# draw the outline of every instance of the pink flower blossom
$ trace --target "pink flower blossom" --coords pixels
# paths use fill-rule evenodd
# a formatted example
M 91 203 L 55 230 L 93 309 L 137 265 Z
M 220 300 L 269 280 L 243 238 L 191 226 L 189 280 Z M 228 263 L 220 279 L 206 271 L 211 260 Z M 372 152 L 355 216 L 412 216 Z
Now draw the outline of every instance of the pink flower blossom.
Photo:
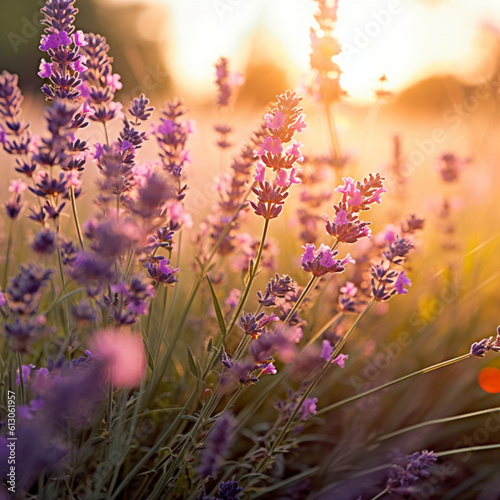
M 285 170 L 279 170 L 276 175 L 275 182 L 278 186 L 287 188 L 289 184 L 287 181 L 287 174 Z
M 241 291 L 237 288 L 233 288 L 230 292 L 227 299 L 225 300 L 225 304 L 226 306 L 231 308 L 236 307 L 237 304 L 241 295 Z
M 283 112 L 279 110 L 278 110 L 274 116 L 270 113 L 265 114 L 265 119 L 266 127 L 268 128 L 275 129 L 279 128 L 283 126 L 285 122 L 285 116 Z
M 340 292 L 351 297 L 357 296 L 356 295 L 358 290 L 354 283 L 347 281 L 344 286 L 340 288 Z
M 322 348 L 321 357 L 327 361 L 329 360 L 333 352 L 333 348 L 329 341 L 327 340 L 323 340 L 322 344 Z
M 345 225 L 349 223 L 349 221 L 347 217 L 347 211 L 345 210 L 340 210 L 334 219 L 334 223 L 337 225 Z
M 257 154 L 260 156 L 264 155 L 267 152 L 278 155 L 283 151 L 283 147 L 280 138 L 274 138 L 268 135 L 264 140 Z
M 340 368 L 344 368 L 345 366 L 345 362 L 349 357 L 348 355 L 340 354 L 332 361 L 332 364 L 337 364 Z
M 75 71 L 80 73 L 85 71 L 89 68 L 84 64 L 88 61 L 86 56 L 81 56 L 76 59 L 70 63 L 70 67 Z
M 303 129 L 307 127 L 307 125 L 305 122 L 305 116 L 302 114 L 292 126 L 293 129 L 300 133 Z
M 13 179 L 15 180 L 11 180 L 10 185 L 8 189 L 8 191 L 16 195 L 20 194 L 28 188 L 27 184 L 20 179 Z
M 294 156 L 296 162 L 301 162 L 305 159 L 304 158 L 299 149 L 299 148 L 302 144 L 301 142 L 297 141 L 294 142 L 294 143 L 287 147 L 285 153 Z
M 187 228 L 191 228 L 193 225 L 193 221 L 191 215 L 186 212 L 183 205 L 181 201 L 170 201 L 166 203 L 165 211 L 167 216 L 173 223 L 177 222 Z
M 118 90 L 122 89 L 123 85 L 119 80 L 120 80 L 121 76 L 118 74 L 110 74 L 106 75 L 106 84 L 112 88 L 114 90 Z
M 412 283 L 410 279 L 406 276 L 404 271 L 401 271 L 398 276 L 395 283 L 394 287 L 396 290 L 398 294 L 407 294 L 408 290 L 404 288 L 406 286 L 411 287 Z
M 86 41 L 85 42 L 84 34 L 82 30 L 77 30 L 73 35 L 73 41 L 76 47 L 77 46 L 85 46 L 89 43 Z
M 42 57 L 39 68 L 40 70 L 37 75 L 41 77 L 39 78 L 50 78 L 52 75 L 52 69 L 51 64 L 47 62 Z
M 290 185 L 295 184 L 301 184 L 301 182 L 302 182 L 300 178 L 296 177 L 296 174 L 299 173 L 300 169 L 296 168 L 292 168 L 290 172 L 289 179 L 289 183 Z
M 254 179 L 257 182 L 264 182 L 265 178 L 265 165 L 261 162 L 257 162 L 255 166 L 255 170 Z
M 106 374 L 109 380 L 115 388 L 130 387 L 138 387 L 145 374 L 146 366 L 146 359 L 142 337 L 129 331 L 110 329 L 96 333 L 91 342 L 95 358 L 103 362 L 106 369 Z
M 273 374 L 273 375 L 277 373 L 277 370 L 272 362 L 269 362 L 263 369 L 261 373 L 261 375 Z
M 73 188 L 78 189 L 81 187 L 82 183 L 80 176 L 78 171 L 73 170 L 73 171 L 68 172 L 67 178 L 68 180 L 69 185 L 75 187 Z

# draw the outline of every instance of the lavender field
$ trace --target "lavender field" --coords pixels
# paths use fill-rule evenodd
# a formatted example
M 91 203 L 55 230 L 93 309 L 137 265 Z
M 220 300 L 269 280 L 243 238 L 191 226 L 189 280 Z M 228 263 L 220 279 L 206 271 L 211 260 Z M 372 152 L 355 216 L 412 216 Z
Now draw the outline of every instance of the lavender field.
M 435 1 L 397 0 L 354 6 L 349 0 L 268 1 L 283 17 L 275 36 L 290 36 L 288 53 L 250 24 L 251 0 L 209 0 L 193 12 L 193 1 L 141 11 L 144 38 L 155 17 L 171 15 L 169 70 L 138 57 L 130 31 L 115 48 L 103 35 L 81 28 L 79 11 L 90 8 L 84 0 L 49 0 L 36 6 L 32 17 L 22 16 L 23 29 L 4 33 L 6 69 L 0 67 L 0 197 L 0 302 L 1 328 L 0 499 L 133 499 L 248 500 L 500 499 L 500 314 L 499 106 L 500 100 L 500 10 L 489 0 L 478 1 L 474 21 L 460 0 Z M 19 56 L 35 77 L 35 91 L 11 69 L 21 48 L 36 37 L 36 67 Z M 423 19 L 441 19 L 441 37 L 408 34 L 419 12 Z M 214 43 L 200 41 L 209 22 L 219 25 L 228 53 L 214 54 Z M 230 36 L 246 30 L 252 35 L 241 39 L 246 62 L 234 52 Z M 116 69 L 121 57 L 134 62 L 123 77 Z M 300 24 L 307 37 L 301 50 L 296 47 Z M 293 62 L 304 50 L 307 68 Z M 449 60 L 434 54 L 447 47 Z

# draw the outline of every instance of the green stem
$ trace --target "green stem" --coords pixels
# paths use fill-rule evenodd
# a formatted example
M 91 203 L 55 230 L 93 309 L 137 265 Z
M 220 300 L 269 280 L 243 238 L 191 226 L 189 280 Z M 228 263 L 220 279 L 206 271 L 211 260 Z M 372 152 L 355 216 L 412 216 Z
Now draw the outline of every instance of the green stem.
M 371 500 L 377 500 L 381 498 L 387 494 L 389 492 L 390 488 L 388 487 L 386 488 L 374 497 L 373 496 Z
M 472 354 L 468 353 L 467 354 L 421 369 L 399 378 L 391 381 L 382 385 L 366 391 L 328 406 L 318 411 L 316 415 L 320 415 L 328 412 L 336 408 L 357 400 L 394 385 L 422 374 L 431 372 L 431 371 L 448 366 L 460 361 L 470 358 Z
M 470 452 L 473 451 L 483 451 L 491 449 L 500 449 L 500 443 L 495 443 L 497 444 L 483 445 L 475 446 L 444 451 L 435 453 L 439 457 L 441 457 Z
M 360 315 L 356 319 L 342 339 L 338 342 L 329 359 L 324 365 L 307 388 L 277 437 L 271 446 L 268 452 L 268 457 L 272 457 L 273 453 L 276 449 L 283 441 L 291 425 L 301 408 L 306 399 L 307 399 L 319 382 L 330 366 L 333 360 L 337 357 L 347 340 L 360 322 L 368 312 L 375 301 L 373 298 L 366 306 Z M 260 472 L 267 462 L 267 459 L 263 459 L 258 465 L 255 470 L 255 472 Z
M 74 186 L 70 186 L 70 197 L 73 215 L 74 222 L 80 245 L 80 246 L 83 251 L 84 247 L 83 237 L 82 233 L 81 228 L 77 211 L 76 200 L 74 188 Z
M 270 219 L 266 219 L 263 228 L 258 251 L 255 260 L 251 266 L 248 276 L 248 279 L 243 292 L 241 295 L 232 317 L 227 328 L 227 335 L 229 335 L 237 320 L 245 304 L 251 289 L 254 280 L 257 275 L 265 244 L 269 227 Z
M 56 296 L 53 301 L 44 311 L 40 313 L 41 315 L 45 316 L 61 303 L 75 295 L 84 292 L 85 290 L 84 288 L 80 288 L 67 293 L 68 294 L 62 295 L 62 294 L 64 290 L 62 287 L 60 291 Z
M 288 314 L 284 321 L 285 325 L 290 321 L 294 314 L 298 309 L 319 280 L 321 278 L 313 275 L 304 289 L 303 289 L 301 294 Z
M 494 408 L 489 408 L 487 409 L 454 416 L 431 420 L 403 428 L 393 432 L 385 434 L 376 439 L 378 442 L 383 441 L 391 438 L 405 433 L 432 425 L 441 424 L 464 419 L 496 412 L 500 411 L 500 407 L 496 407 Z
M 105 122 L 103 122 L 103 126 L 105 135 L 105 138 L 107 146 L 109 146 L 109 137 L 107 127 Z
M 120 497 L 120 494 L 130 481 L 136 477 L 139 472 L 149 459 L 160 449 L 163 444 L 174 432 L 185 413 L 195 398 L 197 392 L 193 392 L 182 409 L 172 423 L 165 432 L 155 443 L 130 471 L 115 491 L 111 497 L 111 500 L 115 500 Z
M 197 292 L 207 273 L 211 262 L 222 242 L 229 232 L 240 211 L 242 210 L 246 203 L 247 198 L 251 192 L 252 184 L 245 194 L 240 204 L 235 211 L 233 215 L 221 232 L 211 251 L 202 265 L 199 273 L 193 286 L 189 296 L 182 311 L 176 328 L 171 338 L 169 346 L 160 366 L 155 372 L 150 388 L 149 387 L 150 394 L 154 394 L 164 372 L 169 362 L 181 333 L 185 321 L 196 296 Z
M 2 286 L 4 292 L 7 286 L 9 269 L 10 265 L 10 261 L 13 243 L 14 231 L 14 219 L 10 219 L 9 226 L 7 244 L 4 271 Z

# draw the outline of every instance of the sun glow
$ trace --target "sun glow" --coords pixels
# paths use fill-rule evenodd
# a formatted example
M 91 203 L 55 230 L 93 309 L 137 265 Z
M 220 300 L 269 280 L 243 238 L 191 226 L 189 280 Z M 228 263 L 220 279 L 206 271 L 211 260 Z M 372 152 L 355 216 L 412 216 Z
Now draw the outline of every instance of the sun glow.
M 487 69 L 494 55 L 492 50 L 494 37 L 481 37 L 481 28 L 500 26 L 500 3 L 496 0 L 449 0 L 437 3 L 430 0 L 340 0 L 339 17 L 336 33 L 343 46 L 343 52 L 337 59 L 343 71 L 342 84 L 353 98 L 371 98 L 380 76 L 387 75 L 387 88 L 396 91 L 423 77 L 438 73 L 450 73 L 464 79 L 472 80 Z M 314 22 L 313 15 L 317 4 L 312 0 L 213 0 L 201 2 L 197 0 L 153 0 L 165 4 L 171 15 L 167 21 L 167 57 L 178 85 L 187 91 L 202 92 L 207 89 L 207 82 L 213 81 L 213 64 L 222 55 L 231 58 L 233 67 L 244 69 L 255 53 L 254 37 L 257 31 L 264 32 L 272 42 L 267 44 L 269 58 L 276 52 L 275 60 L 297 81 L 309 70 L 309 28 Z M 283 64 L 282 52 L 289 56 Z

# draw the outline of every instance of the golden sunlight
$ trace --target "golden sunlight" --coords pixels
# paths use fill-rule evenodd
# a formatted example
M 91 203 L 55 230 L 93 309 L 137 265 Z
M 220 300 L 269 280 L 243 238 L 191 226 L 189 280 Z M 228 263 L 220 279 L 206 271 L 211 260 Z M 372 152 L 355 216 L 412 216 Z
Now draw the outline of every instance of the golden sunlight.
M 472 81 L 490 71 L 496 40 L 495 30 L 500 24 L 500 2 L 493 0 L 443 0 L 368 0 L 340 1 L 337 35 L 343 46 L 343 52 L 337 59 L 343 71 L 342 84 L 352 97 L 360 99 L 371 98 L 380 76 L 387 75 L 387 89 L 397 90 L 433 74 L 453 74 L 462 79 Z M 314 21 L 315 2 L 311 0 L 166 0 L 151 0 L 153 5 L 161 2 L 172 16 L 165 22 L 167 45 L 166 53 L 170 66 L 175 67 L 176 83 L 185 90 L 199 92 L 207 88 L 206 83 L 213 80 L 215 61 L 222 55 L 233 59 L 233 67 L 245 68 L 255 54 L 255 37 L 264 33 L 270 41 L 268 57 L 272 58 L 273 52 L 287 54 L 287 67 L 283 69 L 297 81 L 309 68 L 309 27 Z M 155 14 L 153 9 L 150 15 L 137 19 L 144 37 L 148 37 L 148 27 Z M 281 56 L 275 58 L 283 65 Z

